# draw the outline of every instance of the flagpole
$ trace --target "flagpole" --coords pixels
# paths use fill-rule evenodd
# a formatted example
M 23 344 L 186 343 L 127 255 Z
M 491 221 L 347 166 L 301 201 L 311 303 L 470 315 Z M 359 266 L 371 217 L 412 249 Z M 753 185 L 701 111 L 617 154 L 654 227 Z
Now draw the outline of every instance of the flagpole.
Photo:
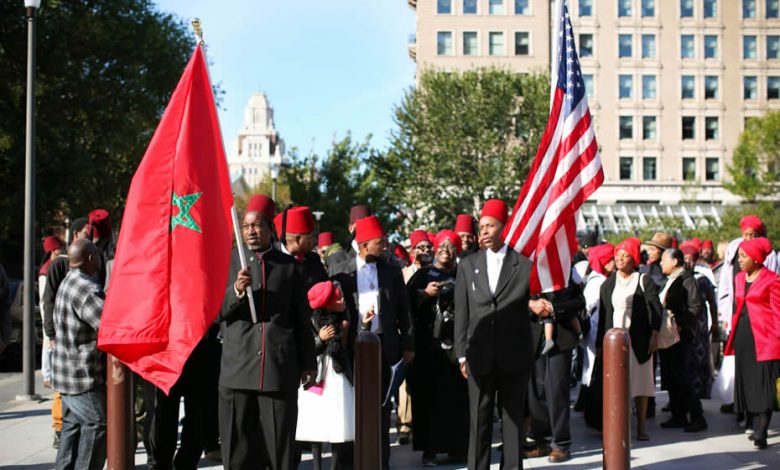
M 237 249 L 242 270 L 246 270 L 248 265 L 243 248 L 244 246 L 241 235 L 238 214 L 235 205 L 235 194 L 234 196 L 234 203 L 231 208 L 231 215 Z M 191 23 L 196 39 L 196 47 L 203 47 L 205 44 L 203 38 L 203 33 L 201 24 L 199 18 L 193 18 Z M 249 304 L 251 317 L 253 323 L 258 323 L 258 318 L 251 287 L 245 290 Z M 223 154 L 227 155 L 224 146 L 224 140 L 220 127 L 220 137 L 223 147 Z M 205 66 L 209 76 L 209 84 L 212 83 L 207 60 Z M 204 47 L 203 51 L 204 59 L 206 56 L 206 52 Z
M 550 14 L 552 25 L 552 35 L 550 43 L 551 44 L 550 71 L 551 90 L 550 91 L 550 109 L 552 109 L 557 82 L 557 66 L 559 50 L 558 50 L 560 42 L 558 40 L 560 32 L 560 15 L 563 0 L 554 0 L 554 11 Z

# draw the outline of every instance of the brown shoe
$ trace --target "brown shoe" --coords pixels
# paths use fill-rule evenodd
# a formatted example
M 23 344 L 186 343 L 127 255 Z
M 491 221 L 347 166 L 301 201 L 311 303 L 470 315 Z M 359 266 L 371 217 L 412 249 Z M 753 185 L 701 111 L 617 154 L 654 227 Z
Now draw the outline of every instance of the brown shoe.
M 559 463 L 567 461 L 570 459 L 570 455 L 569 451 L 561 449 L 553 449 L 549 455 L 548 462 L 553 463 Z
M 551 451 L 550 447 L 543 446 L 539 446 L 523 452 L 524 458 L 537 458 L 546 456 L 550 455 Z

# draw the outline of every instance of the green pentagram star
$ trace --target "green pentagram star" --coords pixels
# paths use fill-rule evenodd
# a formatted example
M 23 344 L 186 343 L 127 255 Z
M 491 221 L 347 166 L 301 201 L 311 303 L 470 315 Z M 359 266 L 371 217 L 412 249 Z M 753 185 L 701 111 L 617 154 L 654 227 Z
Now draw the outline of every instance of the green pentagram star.
M 178 214 L 171 218 L 171 232 L 178 224 L 201 234 L 201 229 L 189 214 L 189 211 L 202 194 L 201 192 L 179 196 L 173 191 L 172 200 L 172 205 L 177 207 L 179 210 Z

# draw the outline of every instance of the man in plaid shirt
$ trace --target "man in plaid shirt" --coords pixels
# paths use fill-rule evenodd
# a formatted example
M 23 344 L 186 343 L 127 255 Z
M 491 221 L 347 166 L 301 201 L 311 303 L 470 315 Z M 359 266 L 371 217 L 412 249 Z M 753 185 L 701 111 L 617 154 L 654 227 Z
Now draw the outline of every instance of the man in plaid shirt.
M 57 291 L 54 311 L 55 337 L 52 371 L 52 387 L 61 393 L 63 406 L 63 423 L 56 465 L 57 469 L 102 469 L 106 459 L 106 422 L 105 355 L 97 349 L 97 335 L 104 303 L 104 293 L 97 280 L 101 257 L 96 246 L 89 239 L 78 239 L 68 248 L 70 270 Z

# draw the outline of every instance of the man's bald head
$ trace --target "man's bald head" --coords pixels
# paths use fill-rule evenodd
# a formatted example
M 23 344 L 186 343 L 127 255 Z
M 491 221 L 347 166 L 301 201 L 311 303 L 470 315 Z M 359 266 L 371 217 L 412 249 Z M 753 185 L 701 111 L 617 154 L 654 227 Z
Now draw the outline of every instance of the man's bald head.
M 97 271 L 99 264 L 99 258 L 98 249 L 91 240 L 84 238 L 75 240 L 69 247 L 68 252 L 69 264 L 70 268 L 76 268 L 81 270 L 88 274 L 93 274 Z

